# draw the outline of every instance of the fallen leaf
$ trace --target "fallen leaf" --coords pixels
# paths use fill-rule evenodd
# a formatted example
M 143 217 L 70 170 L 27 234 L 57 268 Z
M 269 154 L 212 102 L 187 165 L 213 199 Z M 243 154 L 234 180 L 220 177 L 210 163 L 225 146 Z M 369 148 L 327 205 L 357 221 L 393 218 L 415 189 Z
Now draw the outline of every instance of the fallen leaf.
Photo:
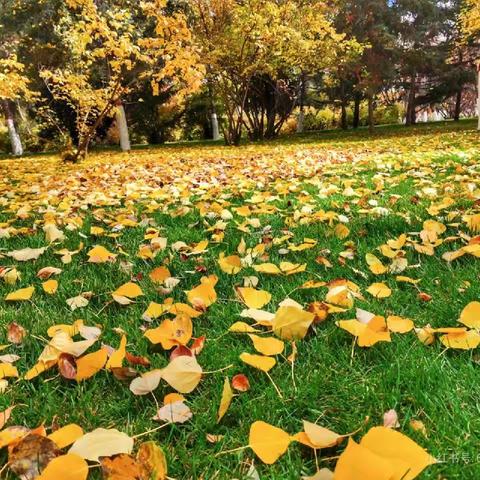
M 162 449 L 153 441 L 149 441 L 141 444 L 137 453 L 136 458 L 143 466 L 145 473 L 145 477 L 151 480 L 165 480 L 167 476 L 167 464 L 165 455 Z
M 52 280 L 48 280 L 42 283 L 42 287 L 45 292 L 49 294 L 55 294 L 58 288 L 58 281 L 53 279 Z
M 178 392 L 183 393 L 189 393 L 195 389 L 201 380 L 202 370 L 195 357 L 179 356 L 173 360 L 163 369 L 161 374 L 163 379 Z
M 243 301 L 248 308 L 261 309 L 265 305 L 270 302 L 271 298 L 271 294 L 269 292 L 262 290 L 258 290 L 254 288 L 250 287 L 238 287 L 237 290 L 241 300 Z
M 32 296 L 36 288 L 32 286 L 21 289 L 17 290 L 8 294 L 5 298 L 6 301 L 24 301 L 29 300 Z
M 389 428 L 399 428 L 400 426 L 399 422 L 398 421 L 398 416 L 397 412 L 393 409 L 391 409 L 384 413 L 383 420 L 383 426 Z
M 233 388 L 241 392 L 245 392 L 249 390 L 250 388 L 250 384 L 248 378 L 243 374 L 236 374 L 232 379 L 231 383 Z
M 259 353 L 269 356 L 281 354 L 284 350 L 284 342 L 278 339 L 271 337 L 262 337 L 253 334 L 249 334 L 250 339 L 252 340 L 254 347 Z
M 272 325 L 275 335 L 285 340 L 295 340 L 304 338 L 308 330 L 314 319 L 314 314 L 291 306 L 282 306 L 277 311 L 273 320 Z
M 101 370 L 105 365 L 108 358 L 108 354 L 106 349 L 103 348 L 97 351 L 76 359 L 76 367 L 77 371 L 75 379 L 79 382 L 91 377 Z
M 250 426 L 249 442 L 249 446 L 262 461 L 266 464 L 273 464 L 281 456 L 286 452 L 291 442 L 291 438 L 289 434 L 279 428 L 262 421 L 256 421 Z
M 8 341 L 17 345 L 22 343 L 26 335 L 26 330 L 20 325 L 15 322 L 13 322 L 8 325 L 7 330 L 7 337 Z
M 84 435 L 83 429 L 76 424 L 70 424 L 62 427 L 49 435 L 48 434 L 48 438 L 56 444 L 59 449 L 62 449 L 72 444 L 78 439 Z
M 218 411 L 217 418 L 217 423 L 219 423 L 225 414 L 227 412 L 233 398 L 233 394 L 228 377 L 227 376 L 224 380 L 223 390 Z
M 266 356 L 258 355 L 251 354 L 244 352 L 239 357 L 243 362 L 253 367 L 263 371 L 267 372 L 275 366 L 276 362 L 275 358 Z
M 74 454 L 65 454 L 57 457 L 50 461 L 37 480 L 57 480 L 61 479 L 76 480 L 86 480 L 89 472 L 88 464 L 84 459 Z
M 97 428 L 93 431 L 85 434 L 74 442 L 68 453 L 75 454 L 86 460 L 94 462 L 98 462 L 100 457 L 108 457 L 124 453 L 129 455 L 133 448 L 134 440 L 126 434 L 114 429 Z
M 162 377 L 162 370 L 156 369 L 149 372 L 147 372 L 136 378 L 131 382 L 129 389 L 136 395 L 145 395 L 155 390 L 159 385 L 160 381 Z
M 152 419 L 154 420 L 166 422 L 171 423 L 184 423 L 192 418 L 193 415 L 189 407 L 182 402 L 184 401 L 175 401 L 177 402 L 168 403 L 160 408 Z

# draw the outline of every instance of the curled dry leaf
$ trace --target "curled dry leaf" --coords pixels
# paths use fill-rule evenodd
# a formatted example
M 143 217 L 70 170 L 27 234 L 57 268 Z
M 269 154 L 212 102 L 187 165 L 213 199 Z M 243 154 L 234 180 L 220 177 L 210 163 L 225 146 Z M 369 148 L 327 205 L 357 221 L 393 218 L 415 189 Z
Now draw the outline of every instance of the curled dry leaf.
M 7 338 L 9 342 L 16 344 L 21 344 L 26 335 L 26 330 L 20 325 L 15 322 L 13 322 L 8 325 L 7 330 Z
M 58 368 L 60 373 L 64 378 L 73 380 L 77 377 L 76 366 L 75 358 L 70 354 L 62 353 L 58 359 Z
M 401 426 L 400 425 L 398 421 L 398 416 L 397 412 L 393 409 L 391 409 L 384 413 L 383 418 L 383 426 L 389 428 L 398 428 Z
M 228 410 L 234 395 L 233 394 L 228 377 L 225 377 L 224 382 L 222 394 L 218 411 L 217 418 L 217 422 L 218 424 Z
M 248 379 L 246 375 L 242 374 L 236 374 L 232 379 L 231 383 L 233 388 L 238 391 L 243 392 L 247 392 L 250 388 L 250 384 Z

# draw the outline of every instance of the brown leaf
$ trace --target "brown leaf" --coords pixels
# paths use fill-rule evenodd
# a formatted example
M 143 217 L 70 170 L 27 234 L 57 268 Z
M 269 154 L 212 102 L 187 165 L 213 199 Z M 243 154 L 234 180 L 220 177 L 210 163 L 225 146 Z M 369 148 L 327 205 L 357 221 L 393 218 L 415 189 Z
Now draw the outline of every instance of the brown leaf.
M 190 356 L 190 357 L 194 356 L 193 352 L 187 347 L 182 345 L 178 345 L 175 349 L 173 349 L 170 355 L 170 361 L 180 356 Z
M 76 367 L 76 362 L 74 357 L 70 354 L 62 353 L 58 360 L 58 368 L 61 375 L 65 378 L 70 380 L 75 379 L 77 374 Z
M 16 344 L 21 344 L 27 332 L 26 331 L 23 327 L 15 322 L 13 322 L 8 325 L 7 330 L 7 338 L 9 342 Z
M 62 454 L 54 442 L 46 437 L 36 434 L 29 434 L 13 447 L 9 455 L 9 465 L 11 470 L 23 480 L 32 480 L 36 478 L 52 459 Z
M 130 381 L 138 376 L 138 372 L 136 370 L 129 367 L 113 367 L 115 368 L 111 368 L 111 370 L 116 379 L 117 379 L 121 381 L 126 382 Z
M 146 367 L 150 365 L 150 360 L 147 358 L 143 356 L 136 356 L 126 351 L 125 356 L 126 361 L 131 364 L 134 365 L 139 365 L 144 366 Z
M 231 383 L 233 388 L 239 391 L 244 392 L 249 390 L 250 388 L 250 384 L 248 379 L 246 375 L 242 374 L 237 374 L 232 378 Z
M 114 457 L 101 459 L 101 463 L 103 478 L 107 480 L 144 480 L 148 477 L 143 476 L 143 469 L 141 464 L 133 457 L 127 454 L 121 454 Z

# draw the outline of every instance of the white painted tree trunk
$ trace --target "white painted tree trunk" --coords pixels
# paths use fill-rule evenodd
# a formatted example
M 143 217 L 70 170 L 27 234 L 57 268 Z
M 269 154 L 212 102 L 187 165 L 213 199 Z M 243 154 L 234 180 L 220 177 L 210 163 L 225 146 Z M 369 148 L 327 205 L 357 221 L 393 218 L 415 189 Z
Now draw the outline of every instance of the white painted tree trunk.
M 219 131 L 219 127 L 218 120 L 216 112 L 212 112 L 211 116 L 212 130 L 212 134 L 213 140 L 219 140 L 220 136 Z
M 301 108 L 297 120 L 297 130 L 296 128 L 297 133 L 303 133 L 304 129 L 304 110 L 305 109 Z
M 477 128 L 480 132 L 480 61 L 477 65 L 477 108 L 478 122 L 478 126 Z
M 129 136 L 128 128 L 125 111 L 123 106 L 121 103 L 117 105 L 116 114 L 116 121 L 119 134 L 120 142 L 120 146 L 122 151 L 131 151 L 131 146 Z
M 16 129 L 14 119 L 9 109 L 7 111 L 7 125 L 13 156 L 19 156 L 23 155 L 23 147 L 21 142 L 20 137 Z

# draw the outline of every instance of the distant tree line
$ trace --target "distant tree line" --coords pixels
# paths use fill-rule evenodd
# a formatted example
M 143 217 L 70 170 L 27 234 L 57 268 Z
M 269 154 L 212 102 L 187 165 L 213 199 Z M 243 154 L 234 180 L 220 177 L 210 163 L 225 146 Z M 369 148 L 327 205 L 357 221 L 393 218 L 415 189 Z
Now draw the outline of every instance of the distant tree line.
M 197 0 L 0 0 L 0 112 L 5 121 L 0 130 L 0 149 L 20 156 L 26 151 L 61 149 L 65 160 L 77 161 L 85 156 L 93 143 L 119 143 L 123 150 L 130 150 L 131 143 L 161 143 L 174 138 L 224 139 L 227 145 L 238 145 L 244 137 L 252 141 L 275 138 L 282 132 L 336 125 L 344 129 L 386 121 L 401 121 L 410 126 L 419 120 L 474 115 L 478 96 L 477 74 L 480 51 L 480 3 L 474 0 Z

